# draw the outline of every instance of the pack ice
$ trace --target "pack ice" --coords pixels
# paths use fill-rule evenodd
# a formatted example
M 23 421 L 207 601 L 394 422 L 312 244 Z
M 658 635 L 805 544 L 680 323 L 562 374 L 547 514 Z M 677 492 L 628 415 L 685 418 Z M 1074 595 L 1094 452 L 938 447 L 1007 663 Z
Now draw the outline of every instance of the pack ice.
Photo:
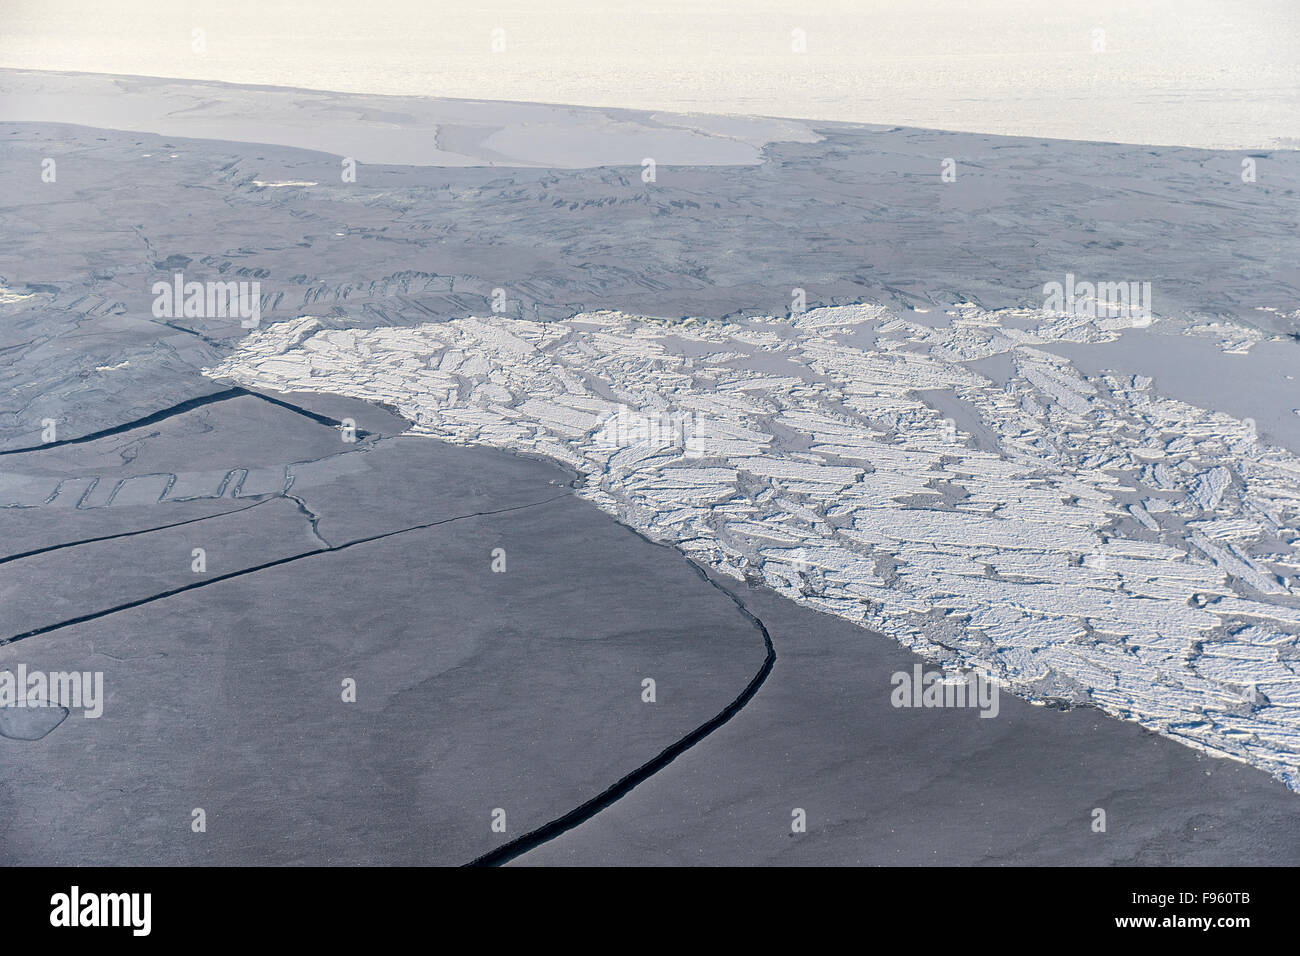
M 1160 396 L 1143 376 L 1085 376 L 1050 349 L 1054 343 L 1117 342 L 1125 330 L 1117 321 L 1033 310 L 986 311 L 968 303 L 941 316 L 899 317 L 873 305 L 823 308 L 786 318 L 664 321 L 609 312 L 580 314 L 560 323 L 473 317 L 409 328 L 332 329 L 306 316 L 256 333 L 210 375 L 258 388 L 337 393 L 390 404 L 412 421 L 414 434 L 546 456 L 575 469 L 585 480 L 578 493 L 637 530 L 735 578 L 763 584 L 801 603 L 891 635 L 939 664 L 980 670 L 1032 701 L 1090 704 L 1217 756 L 1250 762 L 1300 790 L 1300 556 L 1300 457 L 1260 441 L 1253 422 Z M 1217 334 L 1225 350 L 1239 345 L 1243 330 L 1201 323 L 1183 334 Z M 683 428 L 612 427 L 638 421 L 683 423 Z

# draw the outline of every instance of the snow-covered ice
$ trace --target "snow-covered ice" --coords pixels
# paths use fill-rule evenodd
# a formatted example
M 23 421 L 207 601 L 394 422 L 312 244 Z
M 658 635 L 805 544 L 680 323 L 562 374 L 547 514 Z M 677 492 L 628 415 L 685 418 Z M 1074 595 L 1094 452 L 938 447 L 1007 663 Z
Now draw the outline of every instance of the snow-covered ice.
M 1252 422 L 1158 395 L 1144 376 L 1086 375 L 1050 349 L 1053 344 L 1115 342 L 1124 330 L 1105 320 L 1033 310 L 988 312 L 969 304 L 952 309 L 947 326 L 915 321 L 862 304 L 729 323 L 651 319 L 604 311 L 549 324 L 492 315 L 404 328 L 337 331 L 305 316 L 256 333 L 209 375 L 260 388 L 337 393 L 392 405 L 411 420 L 418 435 L 552 457 L 585 478 L 580 494 L 646 535 L 677 546 L 697 561 L 890 635 L 937 662 L 984 670 L 1029 699 L 1089 703 L 1207 752 L 1250 762 L 1300 790 L 1300 456 L 1261 441 Z M 1240 347 L 1242 328 L 1188 322 L 1182 334 L 1213 337 L 1223 351 Z M 1006 381 L 995 381 L 970 366 L 995 355 L 1010 359 Z M 674 427 L 612 427 L 630 418 Z M 857 334 L 866 327 L 875 334 L 869 349 Z

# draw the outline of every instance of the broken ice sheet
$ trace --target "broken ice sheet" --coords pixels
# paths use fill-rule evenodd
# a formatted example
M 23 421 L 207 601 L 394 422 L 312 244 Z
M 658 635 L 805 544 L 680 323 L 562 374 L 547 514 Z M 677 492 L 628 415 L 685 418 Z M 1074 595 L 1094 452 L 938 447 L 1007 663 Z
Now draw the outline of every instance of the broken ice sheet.
M 1286 571 L 1300 561 L 1300 457 L 1260 441 L 1247 421 L 1156 394 L 1149 379 L 1090 377 L 1043 347 L 1062 342 L 1115 342 L 1122 333 L 1111 324 L 1034 310 L 986 311 L 967 303 L 953 308 L 947 326 L 909 321 L 876 306 L 845 306 L 731 323 L 666 322 L 613 312 L 587 313 L 553 324 L 498 317 L 461 319 L 413 328 L 335 331 L 303 317 L 253 335 L 210 375 L 255 387 L 332 392 L 392 405 L 413 421 L 415 434 L 551 457 L 576 469 L 586 480 L 578 493 L 634 528 L 736 578 L 761 581 L 789 598 L 887 633 L 933 659 L 990 669 L 1011 689 L 1030 698 L 1066 696 L 1140 723 L 1191 746 L 1253 763 L 1300 790 L 1300 697 L 1292 681 L 1300 636 L 1300 596 Z M 655 429 L 612 430 L 610 423 L 627 414 L 700 426 L 678 440 Z M 966 364 L 999 355 L 1010 358 L 1005 380 L 991 381 Z M 871 348 L 848 344 L 843 332 L 870 323 L 877 327 Z M 1235 348 L 1239 330 L 1222 323 L 1198 332 Z M 940 409 L 959 407 L 968 422 L 961 429 Z

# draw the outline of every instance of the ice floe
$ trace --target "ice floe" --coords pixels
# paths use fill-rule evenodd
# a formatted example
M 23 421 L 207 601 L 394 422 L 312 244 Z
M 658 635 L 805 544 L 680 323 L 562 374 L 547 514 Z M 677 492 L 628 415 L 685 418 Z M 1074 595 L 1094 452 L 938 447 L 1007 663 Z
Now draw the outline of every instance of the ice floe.
M 411 420 L 417 434 L 551 457 L 582 474 L 580 494 L 651 538 L 675 544 L 696 561 L 886 633 L 938 662 L 981 669 L 1024 697 L 1090 703 L 1210 753 L 1249 761 L 1300 790 L 1300 458 L 1260 441 L 1252 422 L 1157 395 L 1144 376 L 1086 375 L 1047 348 L 1055 343 L 1114 342 L 1123 330 L 1104 320 L 1033 310 L 989 312 L 969 303 L 951 309 L 948 325 L 916 322 L 871 305 L 822 308 L 788 318 L 668 322 L 603 311 L 549 324 L 499 317 L 467 318 L 416 327 L 339 331 L 305 317 L 257 332 L 210 375 L 273 390 L 332 392 L 390 404 Z M 1252 333 L 1216 324 L 1187 333 L 1217 336 L 1222 350 L 1243 348 Z M 1007 376 L 996 382 L 971 365 L 1003 355 Z

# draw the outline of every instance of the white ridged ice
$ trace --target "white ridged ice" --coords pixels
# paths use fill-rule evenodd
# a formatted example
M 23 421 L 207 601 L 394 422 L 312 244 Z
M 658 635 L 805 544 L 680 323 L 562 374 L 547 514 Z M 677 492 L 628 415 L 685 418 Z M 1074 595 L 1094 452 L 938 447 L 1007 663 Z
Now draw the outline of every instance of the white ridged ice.
M 547 324 L 496 317 L 463 319 L 410 329 L 326 330 L 310 318 L 283 323 L 256 334 L 211 374 L 256 387 L 338 393 L 390 404 L 413 421 L 416 434 L 552 457 L 582 474 L 580 494 L 636 529 L 728 574 L 765 584 L 794 600 L 886 632 L 932 659 L 989 670 L 1025 697 L 1085 700 L 1190 745 L 1253 763 L 1300 789 L 1300 600 L 1294 588 L 1300 536 L 1300 458 L 1258 441 L 1251 423 L 1158 395 L 1143 376 L 1086 376 L 1044 347 L 1061 342 L 1109 342 L 1123 333 L 1116 323 L 1028 310 L 993 313 L 963 304 L 936 328 L 866 305 L 732 323 L 664 322 L 605 312 Z M 1252 333 L 1222 324 L 1189 326 L 1185 334 L 1213 335 L 1225 350 L 1253 341 Z M 996 384 L 965 363 L 1008 354 L 1009 379 Z M 870 349 L 855 344 L 867 326 L 874 335 Z

